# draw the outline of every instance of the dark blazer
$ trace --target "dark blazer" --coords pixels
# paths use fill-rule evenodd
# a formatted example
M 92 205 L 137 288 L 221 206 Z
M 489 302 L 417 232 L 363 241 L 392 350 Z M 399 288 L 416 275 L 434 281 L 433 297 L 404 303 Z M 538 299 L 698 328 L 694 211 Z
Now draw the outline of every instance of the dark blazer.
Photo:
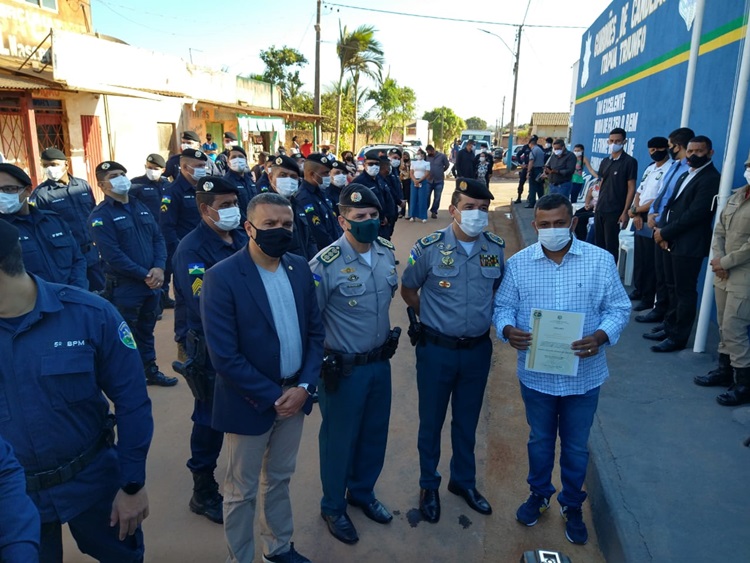
M 201 298 L 201 316 L 211 361 L 217 373 L 214 393 L 212 427 L 219 431 L 247 435 L 262 435 L 270 429 L 276 417 L 274 403 L 282 394 L 280 379 L 280 346 L 270 306 L 258 269 L 245 247 L 205 272 Z M 287 272 L 294 295 L 301 334 L 304 355 L 299 379 L 300 383 L 318 384 L 323 356 L 324 329 L 316 298 L 313 277 L 306 260 L 299 256 L 287 253 L 282 257 L 280 265 Z M 303 408 L 308 415 L 313 403 L 309 399 Z
M 678 181 L 673 194 L 661 216 L 664 221 L 661 231 L 661 236 L 668 242 L 670 251 L 673 256 L 704 257 L 708 255 L 712 236 L 713 218 L 716 206 L 714 199 L 719 190 L 720 174 L 712 162 L 698 172 L 678 197 L 680 187 L 687 177 L 686 173 Z
M 472 178 L 476 178 L 476 168 L 474 159 L 475 155 L 464 148 L 458 151 L 455 166 L 455 174 L 457 177 Z

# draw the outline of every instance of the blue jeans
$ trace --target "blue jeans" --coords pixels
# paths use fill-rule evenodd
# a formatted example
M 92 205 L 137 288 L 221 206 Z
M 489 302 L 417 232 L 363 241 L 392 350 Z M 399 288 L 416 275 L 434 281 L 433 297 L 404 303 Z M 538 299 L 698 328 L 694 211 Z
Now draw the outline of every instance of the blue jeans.
M 549 193 L 552 194 L 560 194 L 567 198 L 565 199 L 570 199 L 572 187 L 572 182 L 566 182 L 556 185 L 550 184 Z
M 427 210 L 429 194 L 429 182 L 423 182 L 419 188 L 412 182 L 410 189 L 410 217 L 417 219 L 427 219 Z
M 433 214 L 438 214 L 438 209 L 440 204 L 441 196 L 444 186 L 444 180 L 439 180 L 441 181 L 429 182 L 429 191 L 432 196 L 432 204 L 429 211 Z
M 529 472 L 527 481 L 530 486 L 531 491 L 546 498 L 550 498 L 555 491 L 551 478 L 554 465 L 556 440 L 559 433 L 561 443 L 560 466 L 562 490 L 558 497 L 558 501 L 561 505 L 579 508 L 588 495 L 582 489 L 585 478 L 589 456 L 588 443 L 589 434 L 598 403 L 600 386 L 595 388 L 582 395 L 554 396 L 530 389 L 521 383 L 521 394 L 525 404 L 527 421 L 531 429 L 528 444 Z

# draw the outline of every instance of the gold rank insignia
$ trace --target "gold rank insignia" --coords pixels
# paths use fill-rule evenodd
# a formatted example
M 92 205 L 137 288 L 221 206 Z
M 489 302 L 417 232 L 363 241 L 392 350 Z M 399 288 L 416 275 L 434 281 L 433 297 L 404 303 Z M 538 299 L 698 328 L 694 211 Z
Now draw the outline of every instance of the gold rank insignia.
M 203 280 L 200 278 L 196 278 L 193 282 L 191 288 L 192 286 L 193 297 L 197 297 L 200 295 L 203 283 Z
M 321 222 L 320 218 L 316 215 L 315 214 L 312 218 L 312 223 L 315 225 L 319 225 Z
M 480 254 L 480 267 L 499 267 L 499 259 L 497 255 Z
M 461 181 L 458 187 L 460 191 L 465 191 L 468 187 L 468 185 L 466 181 Z
M 449 288 L 451 287 L 451 283 L 446 280 L 441 280 L 438 285 L 442 288 Z
M 355 272 L 355 269 L 351 267 L 347 267 L 342 269 L 341 268 L 341 273 L 348 274 Z

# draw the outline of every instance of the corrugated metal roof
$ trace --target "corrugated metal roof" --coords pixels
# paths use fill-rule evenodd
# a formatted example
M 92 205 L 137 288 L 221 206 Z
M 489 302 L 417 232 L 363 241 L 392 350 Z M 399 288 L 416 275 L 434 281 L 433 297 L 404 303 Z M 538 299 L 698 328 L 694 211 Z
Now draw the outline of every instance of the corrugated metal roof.
M 47 83 L 33 80 L 33 79 L 16 76 L 0 75 L 0 89 L 15 89 L 19 90 L 36 89 L 45 89 L 51 87 Z
M 538 126 L 542 125 L 557 126 L 566 126 L 569 124 L 570 114 L 566 112 L 536 112 L 532 113 L 531 124 Z

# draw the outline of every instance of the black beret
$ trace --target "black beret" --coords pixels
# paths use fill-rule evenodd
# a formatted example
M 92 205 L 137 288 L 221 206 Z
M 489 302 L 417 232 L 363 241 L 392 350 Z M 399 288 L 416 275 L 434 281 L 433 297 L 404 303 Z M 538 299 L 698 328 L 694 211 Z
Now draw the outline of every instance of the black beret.
M 200 193 L 225 194 L 235 193 L 235 194 L 239 193 L 238 187 L 232 183 L 220 176 L 206 176 L 198 180 L 196 187 L 196 192 Z
M 272 165 L 275 167 L 281 167 L 299 174 L 300 170 L 298 163 L 290 157 L 285 155 L 281 155 L 271 159 Z
M 352 183 L 342 189 L 339 200 L 339 205 L 346 207 L 361 208 L 374 207 L 381 211 L 382 209 L 379 201 L 377 197 L 371 189 L 361 184 Z
M 191 148 L 189 149 L 185 149 L 180 155 L 181 157 L 190 158 L 206 162 L 208 159 L 207 155 L 203 151 L 196 149 Z
M 312 153 L 305 159 L 307 160 L 326 167 L 330 170 L 335 159 L 332 155 L 320 153 Z
M 223 136 L 225 139 L 229 139 L 233 141 L 237 141 L 237 136 L 232 132 L 228 132 L 225 132 Z
M 484 181 L 476 179 L 464 178 L 460 177 L 456 179 L 456 191 L 469 197 L 481 200 L 488 199 L 492 200 L 494 197 L 487 186 Z
M 128 173 L 125 167 L 117 162 L 113 161 L 105 161 L 96 166 L 95 172 L 97 175 L 102 174 L 106 174 L 113 171 L 119 170 L 125 173 Z
M 476 140 L 474 139 L 468 139 L 466 142 L 467 146 L 469 144 L 476 144 Z
M 334 160 L 331 164 L 331 168 L 334 169 L 349 173 L 347 167 L 345 163 L 337 160 Z
M 396 148 L 391 148 L 388 152 L 389 155 L 397 154 L 400 158 L 402 156 L 402 152 L 400 149 Z
M 649 140 L 647 144 L 647 148 L 668 148 L 668 139 L 664 137 L 654 137 Z
M 385 152 L 379 149 L 369 149 L 364 155 L 365 160 L 380 160 L 381 154 L 385 154 L 383 153 Z
M 18 243 L 20 234 L 17 228 L 6 220 L 0 220 L 0 260 L 4 259 L 7 256 L 15 249 Z
M 158 166 L 165 169 L 166 164 L 165 160 L 162 155 L 157 153 L 149 154 L 146 160 L 147 162 Z
M 3 172 L 11 176 L 22 183 L 23 186 L 26 187 L 32 185 L 31 178 L 20 168 L 12 164 L 8 163 L 0 163 L 0 172 Z
M 247 157 L 246 151 L 240 146 L 238 145 L 234 145 L 229 148 L 230 153 L 231 152 L 233 151 L 241 153 L 243 156 Z
M 386 164 L 390 165 L 390 160 L 388 156 L 386 155 L 382 155 L 377 159 L 379 160 L 381 164 Z
M 51 147 L 44 150 L 40 155 L 42 160 L 52 161 L 53 160 L 67 160 L 66 156 L 61 150 Z
M 184 139 L 197 142 L 200 142 L 200 137 L 193 131 L 184 131 L 182 134 L 181 138 Z

